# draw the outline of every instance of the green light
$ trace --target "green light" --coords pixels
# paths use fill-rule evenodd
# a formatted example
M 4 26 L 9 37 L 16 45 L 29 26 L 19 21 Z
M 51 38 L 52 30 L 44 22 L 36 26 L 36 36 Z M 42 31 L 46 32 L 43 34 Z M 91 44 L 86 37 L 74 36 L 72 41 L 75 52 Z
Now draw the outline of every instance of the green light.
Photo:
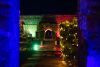
M 39 49 L 39 46 L 37 45 L 33 45 L 33 50 L 37 50 L 36 51 Z
M 32 37 L 36 37 L 37 25 L 24 25 L 24 28 L 25 32 L 32 34 Z
M 31 16 L 24 16 L 24 23 L 25 21 L 24 30 L 26 32 L 32 34 L 32 37 L 36 37 L 37 26 L 42 19 L 42 15 L 35 15 Z

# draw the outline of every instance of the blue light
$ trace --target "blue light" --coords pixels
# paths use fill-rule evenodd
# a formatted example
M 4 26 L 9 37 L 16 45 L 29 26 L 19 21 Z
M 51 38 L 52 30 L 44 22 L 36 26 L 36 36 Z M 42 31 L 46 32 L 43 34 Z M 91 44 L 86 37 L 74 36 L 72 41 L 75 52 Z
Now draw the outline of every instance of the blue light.
M 19 67 L 19 5 L 20 7 L 19 3 L 19 0 L 0 0 L 0 67 Z
M 99 40 L 100 42 L 100 38 L 99 31 L 100 33 L 97 20 L 94 18 L 93 13 L 95 13 L 95 10 L 89 10 L 93 7 L 96 7 L 96 4 L 94 4 L 98 1 L 97 0 L 93 1 L 95 0 L 80 0 L 80 9 L 79 16 L 80 14 L 79 21 L 80 19 L 79 24 L 79 26 L 82 32 L 82 33 L 88 44 L 88 51 L 87 62 L 87 66 L 85 67 L 100 67 L 100 53 L 99 55 L 100 50 L 98 49 L 100 49 L 100 45 Z M 90 27 L 92 29 L 89 29 L 90 24 L 89 26 L 89 23 L 91 23 L 91 21 L 93 22 L 93 27 Z M 88 17 L 90 17 L 91 15 L 92 19 L 88 19 Z M 92 38 L 95 33 L 94 39 L 92 39 Z M 95 28 L 97 29 L 94 29 Z
M 98 54 L 91 56 L 93 55 L 91 55 L 87 57 L 87 67 L 100 67 L 100 55 L 96 55 Z

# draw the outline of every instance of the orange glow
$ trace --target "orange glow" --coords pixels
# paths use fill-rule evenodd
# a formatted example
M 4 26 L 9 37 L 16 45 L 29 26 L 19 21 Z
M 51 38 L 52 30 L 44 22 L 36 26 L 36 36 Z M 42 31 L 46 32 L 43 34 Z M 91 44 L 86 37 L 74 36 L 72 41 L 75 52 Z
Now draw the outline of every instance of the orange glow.
M 70 22 L 71 20 L 72 22 L 72 19 L 76 16 L 74 15 L 57 15 L 56 18 L 57 23 L 60 23 L 66 21 L 66 20 Z

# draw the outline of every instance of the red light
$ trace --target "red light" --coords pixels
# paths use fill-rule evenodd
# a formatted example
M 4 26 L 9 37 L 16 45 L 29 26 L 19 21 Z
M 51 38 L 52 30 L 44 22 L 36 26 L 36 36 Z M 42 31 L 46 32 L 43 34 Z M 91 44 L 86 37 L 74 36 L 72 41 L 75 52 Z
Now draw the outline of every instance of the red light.
M 74 18 L 72 17 L 75 17 L 75 15 L 74 15 L 57 15 L 56 18 L 57 23 L 67 21 L 65 20 L 70 21 Z
M 60 37 L 60 32 L 59 31 L 56 33 L 57 37 Z
M 61 48 L 57 46 L 55 46 L 55 50 L 57 51 L 61 51 Z
M 44 48 L 46 46 L 41 45 L 40 48 Z

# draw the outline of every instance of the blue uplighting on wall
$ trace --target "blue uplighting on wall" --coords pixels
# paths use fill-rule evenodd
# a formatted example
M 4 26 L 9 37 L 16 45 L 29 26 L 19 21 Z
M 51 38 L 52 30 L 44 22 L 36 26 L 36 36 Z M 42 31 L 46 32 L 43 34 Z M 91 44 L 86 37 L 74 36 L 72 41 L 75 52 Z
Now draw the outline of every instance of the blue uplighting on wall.
M 79 22 L 80 20 L 79 25 L 79 26 L 82 32 L 85 39 L 86 39 L 88 34 L 87 27 L 87 19 L 86 15 L 81 15 L 79 18 Z
M 87 36 L 88 31 L 87 30 L 87 15 L 89 14 L 88 11 L 88 4 L 87 0 L 79 0 L 79 26 L 82 32 L 84 37 L 86 38 L 88 35 Z
M 87 6 L 88 4 L 87 0 L 79 0 L 80 2 L 79 1 L 79 6 L 80 12 L 79 13 L 84 15 L 88 14 L 88 10 Z
M 19 3 L 19 0 L 0 0 L 0 67 L 19 67 L 19 5 L 20 7 Z
M 79 1 L 80 6 L 79 4 L 80 7 L 79 10 L 80 8 L 79 12 L 80 10 L 79 15 L 79 26 L 82 32 L 82 33 L 88 44 L 88 50 L 87 63 L 87 67 L 100 67 L 100 45 L 99 40 L 100 42 L 100 36 L 99 31 L 100 33 L 99 29 L 100 27 L 98 25 L 99 21 L 98 23 L 99 19 L 97 22 L 97 20 L 94 16 L 96 15 L 93 13 L 96 13 L 95 9 L 97 8 L 93 9 L 91 8 L 98 6 L 97 4 L 93 4 L 97 2 L 97 0 L 93 1 L 95 0 L 79 0 L 80 2 Z M 92 17 L 92 19 L 89 19 L 89 17 Z M 92 23 L 92 28 L 91 26 Z

